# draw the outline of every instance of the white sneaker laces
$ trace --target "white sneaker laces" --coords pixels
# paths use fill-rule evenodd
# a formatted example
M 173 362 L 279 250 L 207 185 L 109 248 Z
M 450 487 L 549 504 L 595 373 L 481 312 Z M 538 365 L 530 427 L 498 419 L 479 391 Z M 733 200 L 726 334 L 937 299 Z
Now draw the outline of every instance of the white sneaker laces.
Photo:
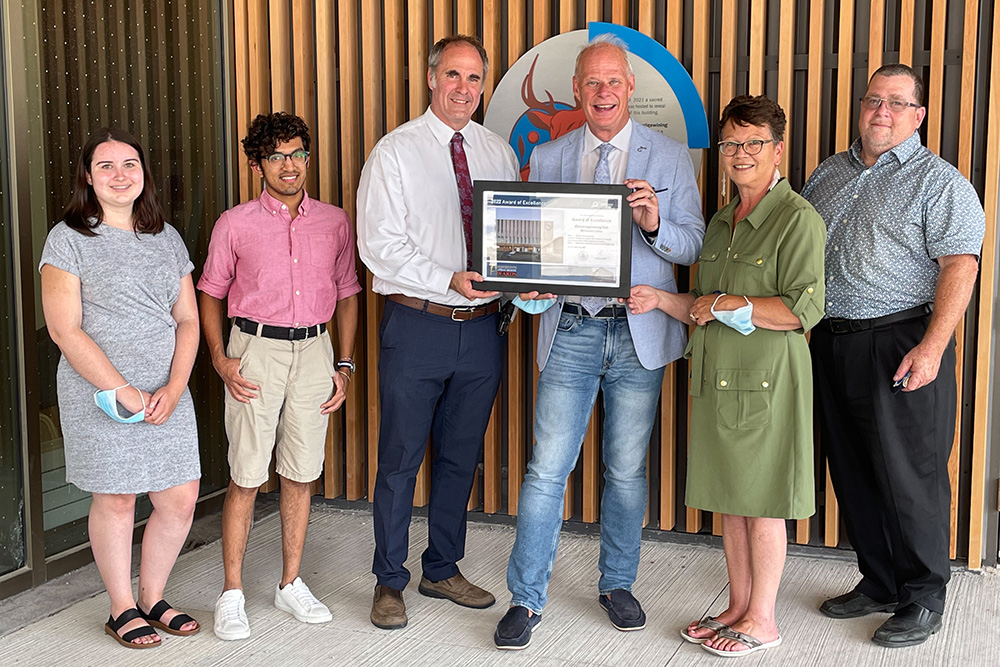
M 313 609 L 321 604 L 318 599 L 314 596 L 306 585 L 302 581 L 295 583 L 290 586 L 292 594 L 301 605 L 307 610 Z

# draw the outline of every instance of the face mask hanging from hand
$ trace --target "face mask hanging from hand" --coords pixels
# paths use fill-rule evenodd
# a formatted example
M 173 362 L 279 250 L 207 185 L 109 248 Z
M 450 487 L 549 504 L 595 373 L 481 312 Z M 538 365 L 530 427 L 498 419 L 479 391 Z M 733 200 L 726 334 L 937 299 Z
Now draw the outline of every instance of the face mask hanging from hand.
M 143 405 L 143 409 L 127 418 L 123 418 L 118 414 L 116 395 L 117 390 L 130 386 L 132 385 L 126 384 L 111 390 L 96 391 L 94 395 L 95 404 L 110 417 L 117 422 L 125 424 L 141 422 L 145 417 L 145 410 L 146 406 L 142 392 L 138 389 L 133 387 L 140 395 Z
M 537 299 L 525 301 L 518 296 L 514 296 L 513 302 L 519 309 L 528 314 L 539 314 L 549 309 L 552 305 L 556 303 L 557 299 Z
M 745 295 L 744 298 L 747 303 L 746 305 L 731 311 L 715 311 L 715 305 L 724 294 L 720 294 L 713 303 L 711 311 L 715 318 L 721 323 L 735 330 L 745 336 L 753 332 L 756 328 L 752 322 L 753 305 Z

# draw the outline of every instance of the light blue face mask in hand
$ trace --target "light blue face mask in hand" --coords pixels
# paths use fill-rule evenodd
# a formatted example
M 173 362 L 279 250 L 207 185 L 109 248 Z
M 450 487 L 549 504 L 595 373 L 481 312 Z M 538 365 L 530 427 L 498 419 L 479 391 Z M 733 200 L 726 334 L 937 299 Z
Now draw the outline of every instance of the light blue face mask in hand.
M 94 397 L 96 405 L 115 421 L 124 424 L 141 422 L 144 418 L 146 405 L 142 393 L 138 388 L 134 388 L 139 394 L 143 404 L 143 409 L 127 418 L 123 418 L 118 414 L 116 395 L 116 391 L 132 385 L 126 384 L 114 389 L 108 390 L 99 390 L 95 392 Z
M 718 295 L 710 310 L 716 319 L 721 323 L 735 330 L 745 336 L 753 332 L 756 328 L 752 322 L 753 305 L 745 295 L 744 298 L 747 302 L 746 305 L 731 311 L 716 311 L 715 306 L 719 299 L 726 294 L 723 293 Z
M 522 300 L 519 296 L 515 296 L 513 300 L 514 305 L 527 314 L 539 314 L 549 309 L 552 305 L 556 303 L 557 299 L 544 299 L 540 300 L 536 299 L 526 301 Z

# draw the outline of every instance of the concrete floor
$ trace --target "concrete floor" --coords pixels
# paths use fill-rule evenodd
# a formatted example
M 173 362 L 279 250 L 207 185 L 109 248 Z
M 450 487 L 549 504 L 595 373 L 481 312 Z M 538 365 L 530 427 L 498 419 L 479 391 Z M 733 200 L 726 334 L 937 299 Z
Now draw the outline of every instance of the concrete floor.
M 331 608 L 335 621 L 322 625 L 305 625 L 273 607 L 273 591 L 280 573 L 280 523 L 274 513 L 261 518 L 253 528 L 247 553 L 245 589 L 253 636 L 243 642 L 221 642 L 211 631 L 214 603 L 222 585 L 221 544 L 216 541 L 181 555 L 168 587 L 167 599 L 196 617 L 205 627 L 200 634 L 185 639 L 165 635 L 162 648 L 136 652 L 119 646 L 101 630 L 109 608 L 93 565 L 0 604 L 0 665 L 127 667 L 175 665 L 338 665 L 521 665 L 544 666 L 593 665 L 715 665 L 730 664 L 680 639 L 679 628 L 708 611 L 716 613 L 725 606 L 725 566 L 721 548 L 644 541 L 636 592 L 650 619 L 644 632 L 621 633 L 611 627 L 596 598 L 598 539 L 589 535 L 564 534 L 543 619 L 526 651 L 501 653 L 492 645 L 492 633 L 506 605 L 505 568 L 515 531 L 509 526 L 469 524 L 467 557 L 461 564 L 464 575 L 498 595 L 498 605 L 488 610 L 471 610 L 419 595 L 413 582 L 406 592 L 409 627 L 389 632 L 372 627 L 368 619 L 374 577 L 369 573 L 373 544 L 370 514 L 320 505 L 314 507 L 302 573 L 313 592 Z M 868 639 L 886 615 L 836 622 L 819 614 L 816 608 L 824 598 L 850 589 L 857 575 L 852 561 L 794 555 L 787 561 L 777 611 L 783 646 L 742 658 L 742 664 L 783 666 L 826 665 L 991 665 L 1000 663 L 1000 577 L 995 570 L 953 573 L 944 630 L 920 647 L 884 650 Z M 426 543 L 426 521 L 414 519 L 408 568 L 419 577 L 419 556 Z

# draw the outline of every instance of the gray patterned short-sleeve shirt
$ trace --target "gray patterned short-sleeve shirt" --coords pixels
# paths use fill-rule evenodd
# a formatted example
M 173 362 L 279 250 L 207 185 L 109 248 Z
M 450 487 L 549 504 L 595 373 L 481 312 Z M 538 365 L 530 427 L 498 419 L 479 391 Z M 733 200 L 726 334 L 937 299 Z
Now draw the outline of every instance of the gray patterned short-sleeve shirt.
M 825 310 L 828 317 L 855 319 L 875 318 L 933 302 L 940 270 L 936 258 L 947 255 L 980 254 L 985 228 L 984 210 L 975 190 L 956 168 L 921 145 L 919 134 L 915 133 L 895 147 L 882 154 L 873 166 L 867 167 L 862 160 L 860 138 L 846 151 L 829 157 L 812 173 L 801 193 L 813 205 L 827 224 Z

